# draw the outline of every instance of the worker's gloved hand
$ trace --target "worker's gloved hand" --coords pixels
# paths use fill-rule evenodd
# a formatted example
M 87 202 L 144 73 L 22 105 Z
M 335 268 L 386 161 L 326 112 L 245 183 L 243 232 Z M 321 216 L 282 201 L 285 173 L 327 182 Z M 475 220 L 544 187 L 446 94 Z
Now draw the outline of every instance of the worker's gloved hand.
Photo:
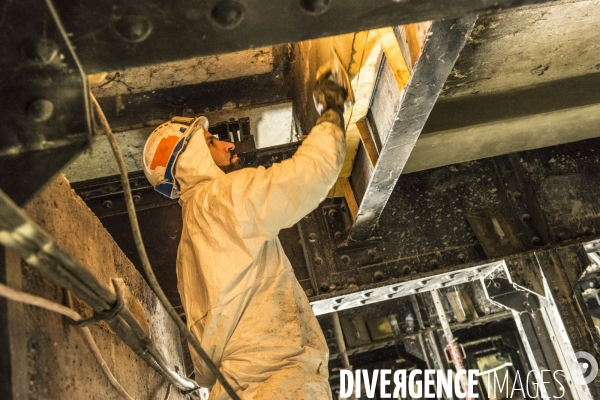
M 344 112 L 344 105 L 348 97 L 348 93 L 346 89 L 340 86 L 332 80 L 332 73 L 328 72 L 319 77 L 315 85 L 313 92 L 313 96 L 317 110 L 321 116 L 318 122 L 328 121 L 336 124 L 340 126 L 343 131 L 345 129 L 343 116 Z M 330 109 L 333 113 L 329 111 Z

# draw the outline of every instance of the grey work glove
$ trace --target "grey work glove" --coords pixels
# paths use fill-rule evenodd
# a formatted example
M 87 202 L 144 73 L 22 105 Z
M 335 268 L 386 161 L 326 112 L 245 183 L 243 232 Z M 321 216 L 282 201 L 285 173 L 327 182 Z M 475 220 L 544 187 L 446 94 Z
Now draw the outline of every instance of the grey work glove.
M 313 92 L 313 96 L 317 110 L 321 116 L 318 121 L 319 122 L 327 121 L 339 125 L 343 132 L 345 130 L 344 119 L 344 105 L 348 97 L 348 93 L 346 89 L 340 86 L 332 80 L 332 75 L 330 71 L 320 77 L 317 81 Z M 334 112 L 327 112 L 330 110 Z

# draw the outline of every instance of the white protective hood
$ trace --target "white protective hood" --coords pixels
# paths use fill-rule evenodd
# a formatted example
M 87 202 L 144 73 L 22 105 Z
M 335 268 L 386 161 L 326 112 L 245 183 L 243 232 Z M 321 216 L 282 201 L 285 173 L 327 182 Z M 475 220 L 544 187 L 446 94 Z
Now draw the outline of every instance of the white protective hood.
M 180 185 L 180 200 L 183 210 L 183 228 L 177 261 L 178 286 L 190 329 L 242 399 L 289 399 L 322 400 L 331 398 L 328 380 L 328 349 L 319 325 L 277 237 L 281 229 L 290 227 L 315 208 L 325 197 L 339 175 L 345 154 L 345 141 L 341 128 L 328 121 L 315 126 L 293 157 L 269 168 L 246 168 L 225 175 L 213 162 L 201 130 L 195 133 L 177 162 L 176 177 Z M 213 386 L 210 399 L 228 399 L 227 394 L 191 348 L 198 383 L 206 387 Z

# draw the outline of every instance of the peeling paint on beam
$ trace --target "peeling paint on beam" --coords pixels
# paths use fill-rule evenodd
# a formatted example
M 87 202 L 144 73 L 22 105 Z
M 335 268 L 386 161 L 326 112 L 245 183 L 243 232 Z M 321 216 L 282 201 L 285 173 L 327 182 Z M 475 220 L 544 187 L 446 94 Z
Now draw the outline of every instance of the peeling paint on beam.
M 151 66 L 137 67 L 116 71 L 109 72 L 105 80 L 92 86 L 92 92 L 98 98 L 137 93 L 148 92 L 159 89 L 189 85 L 195 85 L 204 83 L 268 73 L 273 71 L 274 57 L 272 47 L 261 48 L 217 56 L 199 57 L 186 60 L 157 64 Z
M 400 108 L 396 116 L 392 129 L 387 138 L 361 204 L 357 218 L 348 239 L 348 243 L 365 240 L 374 236 L 379 219 L 425 123 L 453 66 L 469 35 L 477 18 L 472 15 L 460 19 L 437 21 L 432 24 L 430 33 L 425 43 L 422 54 L 416 64 L 413 74 L 404 94 Z

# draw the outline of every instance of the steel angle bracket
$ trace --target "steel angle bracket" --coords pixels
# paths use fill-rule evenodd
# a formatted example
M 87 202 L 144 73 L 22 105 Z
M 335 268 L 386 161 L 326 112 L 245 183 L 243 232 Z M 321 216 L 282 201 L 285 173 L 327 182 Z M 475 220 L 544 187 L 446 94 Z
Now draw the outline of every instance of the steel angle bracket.
M 491 301 L 499 304 L 514 311 L 521 312 L 532 312 L 540 309 L 541 305 L 540 299 L 544 299 L 542 296 L 519 285 L 513 282 L 508 266 L 503 260 L 500 267 L 487 276 L 481 279 L 487 298 Z
M 20 0 L 6 3 L 3 7 L 2 25 L 0 32 L 0 91 L 0 188 L 12 198 L 18 205 L 23 206 L 72 159 L 89 145 L 91 134 L 91 123 L 87 80 L 72 47 L 50 0 Z
M 461 284 L 474 281 L 485 278 L 501 267 L 505 267 L 504 261 L 498 261 L 490 263 L 436 275 L 409 280 L 400 281 L 384 286 L 378 286 L 374 285 L 357 292 L 349 292 L 330 297 L 323 295 L 319 296 L 310 303 L 316 316 L 343 310 L 362 306 L 366 304 L 372 304 L 428 291 Z

